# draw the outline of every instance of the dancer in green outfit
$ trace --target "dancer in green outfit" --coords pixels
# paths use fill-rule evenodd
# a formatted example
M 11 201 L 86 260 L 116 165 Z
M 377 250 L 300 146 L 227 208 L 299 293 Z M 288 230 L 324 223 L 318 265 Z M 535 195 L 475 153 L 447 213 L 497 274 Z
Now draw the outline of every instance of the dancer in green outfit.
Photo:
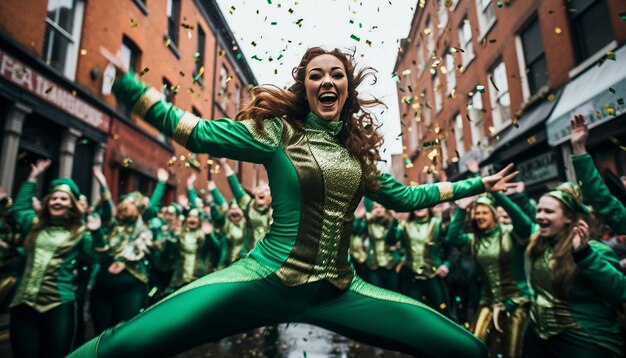
M 472 204 L 473 198 L 467 198 L 459 201 L 459 206 L 450 223 L 447 240 L 458 247 L 469 247 L 482 274 L 484 287 L 479 310 L 471 329 L 475 335 L 488 344 L 493 343 L 497 335 L 501 333 L 503 340 L 503 355 L 507 357 L 520 357 L 522 336 L 527 319 L 527 310 L 530 293 L 524 275 L 524 252 L 533 228 L 533 223 L 511 200 L 501 193 L 494 193 L 495 201 L 488 196 L 482 196 L 477 199 L 473 208 L 473 217 L 471 221 L 472 233 L 464 233 L 463 228 L 468 207 Z M 496 204 L 502 206 L 511 217 L 512 225 L 498 223 Z
M 63 357 L 71 351 L 76 327 L 76 312 L 75 279 L 77 258 L 82 255 L 96 259 L 108 250 L 99 231 L 100 227 L 100 217 L 92 215 L 88 216 L 88 223 L 84 226 L 82 213 L 78 207 L 79 189 L 72 179 L 60 178 L 52 181 L 47 195 L 43 200 L 41 210 L 37 215 L 32 208 L 32 198 L 36 195 L 38 177 L 48 168 L 51 162 L 47 160 L 41 160 L 33 165 L 27 181 L 21 187 L 13 207 L 14 218 L 23 230 L 24 246 L 26 253 L 26 264 L 24 273 L 11 305 L 10 338 L 13 355 L 17 357 Z
M 395 240 L 400 241 L 405 253 L 405 258 L 400 271 L 401 293 L 420 301 L 426 295 L 427 305 L 450 318 L 450 302 L 444 278 L 448 275 L 451 262 L 443 260 L 443 247 L 445 236 L 442 236 L 441 219 L 433 214 L 428 207 L 411 212 L 407 220 L 399 223 L 395 231 Z
M 288 91 L 272 87 L 258 87 L 251 90 L 252 102 L 237 115 L 238 122 L 227 119 L 203 120 L 161 101 L 161 93 L 140 83 L 131 73 L 114 83 L 116 96 L 155 126 L 194 152 L 264 164 L 267 171 L 273 198 L 273 222 L 269 232 L 246 257 L 226 268 L 194 281 L 127 323 L 105 332 L 77 350 L 71 357 L 128 357 L 175 354 L 202 343 L 258 327 L 285 322 L 302 322 L 317 325 L 374 345 L 425 357 L 486 357 L 485 345 L 464 329 L 415 300 L 365 283 L 355 275 L 349 264 L 348 250 L 355 210 L 364 193 L 390 208 L 407 211 L 489 190 L 504 190 L 513 175 L 507 175 L 509 169 L 496 175 L 459 182 L 407 187 L 375 169 L 381 137 L 372 129 L 371 114 L 362 106 L 377 104 L 377 100 L 359 100 L 356 90 L 368 72 L 367 67 L 356 72 L 352 59 L 338 50 L 310 48 L 294 72 L 295 83 Z M 119 66 L 119 58 L 108 56 Z
M 379 203 L 370 201 L 366 199 L 366 208 L 371 207 L 371 211 L 366 212 L 364 219 L 366 223 L 366 235 L 369 241 L 369 250 L 367 260 L 369 278 L 368 282 L 378 287 L 394 291 L 399 292 L 399 281 L 396 269 L 402 260 L 398 248 L 394 239 L 395 229 L 397 222 L 392 213 Z
M 554 357 L 618 357 L 623 355 L 623 344 L 616 316 L 616 308 L 626 300 L 626 277 L 621 273 L 619 261 L 611 249 L 603 243 L 590 240 L 589 209 L 569 191 L 557 189 L 544 194 L 538 203 L 536 219 L 539 230 L 533 237 L 526 251 L 526 269 L 533 292 L 530 311 L 531 323 L 524 336 L 523 356 L 531 358 Z
M 219 212 L 219 216 L 224 218 L 218 219 L 218 228 L 224 250 L 219 263 L 217 267 L 222 268 L 228 266 L 243 257 L 248 253 L 247 246 L 250 238 L 249 227 L 243 211 L 239 206 L 235 200 L 229 205 L 213 181 L 211 180 L 207 186 L 212 195 L 215 204 Z
M 244 191 L 231 168 L 225 159 L 221 159 L 220 162 L 223 168 L 232 193 L 236 199 L 239 206 L 243 211 L 246 218 L 246 223 L 248 227 L 248 234 L 252 236 L 249 238 L 247 250 L 252 250 L 259 240 L 264 237 L 269 230 L 272 218 L 271 202 L 272 200 L 270 189 L 267 184 L 261 183 L 254 188 L 252 197 Z

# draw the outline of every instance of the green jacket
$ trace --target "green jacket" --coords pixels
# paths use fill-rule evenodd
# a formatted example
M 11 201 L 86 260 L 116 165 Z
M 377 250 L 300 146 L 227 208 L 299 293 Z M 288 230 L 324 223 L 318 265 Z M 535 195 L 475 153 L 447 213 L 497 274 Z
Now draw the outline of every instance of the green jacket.
M 614 234 L 626 234 L 626 207 L 616 197 L 612 196 L 608 188 L 602 179 L 595 166 L 592 157 L 587 153 L 582 155 L 576 155 L 572 156 L 572 161 L 575 171 L 577 180 L 582 192 L 585 203 L 592 206 L 594 210 L 612 230 Z
M 456 246 L 461 247 L 469 246 L 481 272 L 486 286 L 483 291 L 483 296 L 481 300 L 481 305 L 493 305 L 501 303 L 509 310 L 521 303 L 527 302 L 530 294 L 524 271 L 524 252 L 533 230 L 533 222 L 522 212 L 523 211 L 502 193 L 494 193 L 496 203 L 503 207 L 511 217 L 513 225 L 496 224 L 495 228 L 482 232 L 478 239 L 473 233 L 464 233 L 463 228 L 467 211 L 460 209 L 456 210 L 449 227 L 447 240 Z
M 450 267 L 450 262 L 443 260 L 442 242 L 445 238 L 441 236 L 441 219 L 435 216 L 424 220 L 419 220 L 416 218 L 400 223 L 396 231 L 396 240 L 399 240 L 406 254 L 404 265 L 409 268 L 416 278 L 429 279 L 435 277 L 435 272 L 439 266 L 443 265 Z
M 268 233 L 255 247 L 249 255 L 274 272 L 284 285 L 293 286 L 324 280 L 341 289 L 347 289 L 355 276 L 349 262 L 348 253 L 355 210 L 364 193 L 393 210 L 406 211 L 434 205 L 439 202 L 477 194 L 485 190 L 481 179 L 471 179 L 455 183 L 444 183 L 405 187 L 387 174 L 380 175 L 381 188 L 375 193 L 366 191 L 359 161 L 350 155 L 338 138 L 343 123 L 326 121 L 310 113 L 302 121 L 303 129 L 297 128 L 283 118 L 264 119 L 261 132 L 253 120 L 233 121 L 229 119 L 202 120 L 169 104 L 162 102 L 156 89 L 149 90 L 135 78 L 132 73 L 114 82 L 113 90 L 118 100 L 133 108 L 149 122 L 194 153 L 208 153 L 212 156 L 263 164 L 268 174 L 273 200 L 273 222 Z
M 616 307 L 626 301 L 626 277 L 621 273 L 619 261 L 613 251 L 605 244 L 595 241 L 591 241 L 588 247 L 582 251 L 574 254 L 574 258 L 577 268 L 572 289 L 568 299 L 559 299 L 555 294 L 552 284 L 552 271 L 549 266 L 552 255 L 552 247 L 548 247 L 544 254 L 530 263 L 529 279 L 534 293 L 531 302 L 530 315 L 534 329 L 538 336 L 545 339 L 566 331 L 581 340 L 593 344 L 598 344 L 613 351 L 618 355 L 622 354 L 622 341 L 616 315 Z
M 248 250 L 252 249 L 260 239 L 262 239 L 269 230 L 272 218 L 272 213 L 271 208 L 263 209 L 256 207 L 254 199 L 243 190 L 235 175 L 229 175 L 227 178 L 230 188 L 243 212 L 246 217 L 246 222 L 249 228 L 248 232 L 252 236 L 248 243 Z
M 77 259 L 82 256 L 88 257 L 95 260 L 101 260 L 106 253 L 106 247 L 100 230 L 90 232 L 84 225 L 74 233 L 67 229 L 63 222 L 53 222 L 38 233 L 34 243 L 34 248 L 26 250 L 26 264 L 23 276 L 11 305 L 15 306 L 25 304 L 30 306 L 40 313 L 46 312 L 64 303 L 75 300 L 75 280 Z M 16 221 L 23 230 L 22 237 L 26 238 L 37 219 L 36 214 L 32 207 L 32 199 L 36 193 L 36 183 L 27 181 L 22 184 L 13 207 L 13 214 Z

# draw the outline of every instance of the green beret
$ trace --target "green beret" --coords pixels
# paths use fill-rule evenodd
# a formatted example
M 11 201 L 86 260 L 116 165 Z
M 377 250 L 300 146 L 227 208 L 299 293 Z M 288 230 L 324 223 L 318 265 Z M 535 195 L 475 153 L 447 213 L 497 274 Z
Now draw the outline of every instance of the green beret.
M 70 178 L 58 178 L 53 180 L 50 184 L 49 189 L 49 195 L 57 191 L 62 191 L 67 193 L 71 195 L 76 202 L 81 194 L 79 189 L 76 183 Z
M 124 200 L 130 200 L 135 203 L 136 207 L 142 208 L 143 206 L 143 194 L 142 194 L 138 191 L 133 191 L 133 192 L 120 196 L 120 202 Z

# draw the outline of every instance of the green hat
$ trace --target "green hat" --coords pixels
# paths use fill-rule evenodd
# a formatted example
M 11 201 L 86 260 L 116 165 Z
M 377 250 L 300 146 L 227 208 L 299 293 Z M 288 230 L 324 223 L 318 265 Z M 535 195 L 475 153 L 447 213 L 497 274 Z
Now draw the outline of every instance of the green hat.
M 563 182 L 554 189 L 559 190 L 561 190 L 567 192 L 573 196 L 579 203 L 583 203 L 583 197 L 581 189 L 579 185 L 575 183 L 571 182 Z
M 174 202 L 173 202 L 167 207 L 168 212 L 176 214 L 176 216 L 179 216 L 183 214 L 183 209 L 178 203 Z
M 591 212 L 590 208 L 585 205 L 570 191 L 557 188 L 545 194 L 555 198 L 560 201 L 570 210 L 575 212 L 584 214 L 589 215 Z
M 143 199 L 144 196 L 138 191 L 133 191 L 133 192 L 120 196 L 120 202 L 124 200 L 130 200 L 135 203 L 135 204 L 138 208 L 142 208 L 144 206 Z
M 479 197 L 478 197 L 475 202 L 475 206 L 478 205 L 484 205 L 488 207 L 493 213 L 495 218 L 496 216 L 497 218 L 497 211 L 495 202 L 494 198 L 490 195 L 483 195 Z
M 57 191 L 62 191 L 67 193 L 71 195 L 76 202 L 81 194 L 79 189 L 76 183 L 70 178 L 58 178 L 53 180 L 50 184 L 49 189 L 49 195 Z

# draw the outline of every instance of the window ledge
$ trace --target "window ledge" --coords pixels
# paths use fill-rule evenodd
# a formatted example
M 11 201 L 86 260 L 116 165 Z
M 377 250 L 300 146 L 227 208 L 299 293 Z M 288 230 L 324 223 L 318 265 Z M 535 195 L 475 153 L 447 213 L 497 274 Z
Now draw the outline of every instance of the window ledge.
M 570 79 L 572 79 L 578 75 L 583 72 L 589 67 L 594 64 L 609 52 L 617 48 L 617 42 L 614 40 L 608 44 L 574 68 L 568 73 Z
M 141 0 L 133 0 L 133 1 L 135 4 L 140 10 L 144 15 L 148 15 L 149 14 L 149 10 Z
M 181 58 L 181 56 L 177 46 L 176 45 L 173 40 L 172 41 L 168 34 L 164 34 L 163 38 L 164 38 L 165 41 L 170 40 L 169 46 L 167 46 L 170 50 L 175 56 L 176 58 L 180 60 Z

